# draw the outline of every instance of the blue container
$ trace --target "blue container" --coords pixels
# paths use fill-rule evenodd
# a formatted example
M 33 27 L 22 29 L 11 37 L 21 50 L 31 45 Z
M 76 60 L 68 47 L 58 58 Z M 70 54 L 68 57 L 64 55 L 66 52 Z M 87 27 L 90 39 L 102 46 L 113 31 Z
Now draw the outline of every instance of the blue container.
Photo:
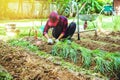
M 43 26 L 40 26 L 39 30 L 42 34 L 43 33 L 45 25 L 41 25 Z
M 113 10 L 113 6 L 104 6 L 104 11 L 108 12 L 112 12 Z

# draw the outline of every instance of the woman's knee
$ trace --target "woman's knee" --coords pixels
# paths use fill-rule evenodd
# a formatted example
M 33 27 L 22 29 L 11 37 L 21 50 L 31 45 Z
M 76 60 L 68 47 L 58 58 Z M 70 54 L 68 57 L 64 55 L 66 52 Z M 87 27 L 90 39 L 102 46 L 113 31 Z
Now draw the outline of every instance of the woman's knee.
M 71 22 L 70 27 L 72 27 L 76 28 L 76 23 L 75 22 Z

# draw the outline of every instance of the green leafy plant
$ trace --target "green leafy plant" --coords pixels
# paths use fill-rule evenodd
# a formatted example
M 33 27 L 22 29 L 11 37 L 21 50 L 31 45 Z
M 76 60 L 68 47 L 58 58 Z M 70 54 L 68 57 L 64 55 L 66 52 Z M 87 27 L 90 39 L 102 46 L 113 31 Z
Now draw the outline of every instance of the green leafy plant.
M 15 46 L 20 46 L 28 49 L 32 51 L 38 51 L 38 47 L 37 47 L 32 44 L 30 44 L 30 42 L 22 40 L 18 40 L 14 39 L 16 40 L 11 40 L 7 41 L 12 45 Z
M 0 80 L 12 80 L 12 77 L 9 73 L 5 72 L 0 72 Z
M 52 55 L 60 56 L 64 58 L 70 58 L 72 61 L 76 63 L 77 61 L 77 57 L 78 55 L 80 50 L 78 46 L 77 48 L 78 45 L 73 42 L 68 41 L 70 40 L 67 40 L 59 42 L 52 47 L 52 53 L 51 51 Z
M 0 64 L 0 80 L 13 80 L 12 76 L 5 70 L 7 69 L 4 69 Z
M 120 63 L 120 54 L 118 53 L 112 53 L 99 50 L 93 50 L 93 53 L 92 54 L 94 58 L 93 59 L 94 63 L 95 62 L 94 70 L 97 72 L 101 72 L 101 73 L 106 75 L 110 77 L 111 76 L 115 76 L 116 78 L 116 74 L 119 73 L 120 67 L 119 69 Z
M 83 47 L 81 47 L 81 53 L 83 66 L 85 68 L 89 68 L 90 67 L 92 62 L 92 58 L 91 51 Z
M 120 66 L 119 68 L 120 64 L 120 54 L 118 53 L 113 54 L 115 53 L 111 54 L 111 57 L 110 57 L 112 60 L 111 64 L 113 65 L 113 70 L 117 71 L 120 70 Z
M 110 62 L 107 58 L 105 59 L 106 54 L 107 56 L 106 52 L 98 49 L 94 50 L 93 49 L 92 55 L 94 58 L 93 57 L 94 60 L 93 61 L 95 62 L 95 66 L 94 70 L 98 72 L 100 71 L 100 72 L 104 74 L 105 73 L 111 71 L 110 64 Z
M 99 71 L 103 74 L 107 72 L 111 71 L 110 66 L 110 62 L 106 60 L 105 60 L 101 57 L 97 56 L 99 57 L 95 57 L 95 63 L 96 65 L 94 69 L 96 72 L 100 72 Z
M 120 30 L 119 26 L 120 28 L 120 16 L 113 16 L 112 21 L 113 19 L 113 30 L 115 31 L 119 31 Z

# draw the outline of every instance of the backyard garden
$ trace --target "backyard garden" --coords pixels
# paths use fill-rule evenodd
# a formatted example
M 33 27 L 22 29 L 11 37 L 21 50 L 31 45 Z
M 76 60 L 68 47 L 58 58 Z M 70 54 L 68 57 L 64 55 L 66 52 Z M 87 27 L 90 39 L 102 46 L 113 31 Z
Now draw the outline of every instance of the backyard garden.
M 120 80 L 120 15 L 116 14 L 111 11 L 111 5 L 113 5 L 113 1 L 107 0 L 106 1 L 102 0 L 48 0 L 47 2 L 43 0 L 17 0 L 19 1 L 13 0 L 1 0 L 3 4 L 0 3 L 0 8 L 2 11 L 0 14 L 2 16 L 0 19 L 0 80 Z M 71 40 L 66 39 L 62 39 L 58 42 L 50 45 L 47 43 L 47 39 L 43 35 L 43 31 L 48 15 L 45 13 L 49 13 L 55 9 L 58 13 L 58 14 L 66 16 L 68 19 L 68 23 L 75 21 L 76 23 L 76 30 Z M 110 11 L 105 12 L 104 5 L 109 4 Z M 52 30 L 51 28 L 48 34 L 54 41 L 55 39 L 51 36 Z M 18 6 L 17 12 L 13 12 L 16 10 L 15 6 Z M 14 8 L 12 12 L 11 8 Z M 37 12 L 37 9 L 41 11 Z M 86 26 L 84 25 L 86 21 Z

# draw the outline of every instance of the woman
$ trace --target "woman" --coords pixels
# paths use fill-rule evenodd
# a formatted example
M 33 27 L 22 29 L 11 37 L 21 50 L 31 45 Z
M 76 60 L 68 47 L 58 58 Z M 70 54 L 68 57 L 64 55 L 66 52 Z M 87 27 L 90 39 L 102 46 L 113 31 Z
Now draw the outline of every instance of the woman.
M 49 16 L 49 19 L 48 19 L 44 29 L 43 34 L 47 39 L 49 44 L 50 42 L 52 45 L 53 41 L 48 35 L 48 30 L 51 28 L 53 28 L 52 34 L 55 39 L 56 39 L 55 42 L 58 42 L 60 39 L 65 38 L 71 39 L 71 37 L 72 37 L 74 33 L 76 28 L 76 24 L 73 22 L 72 21 L 68 27 L 68 21 L 66 17 L 64 16 L 58 15 L 58 13 L 56 12 L 51 12 Z

